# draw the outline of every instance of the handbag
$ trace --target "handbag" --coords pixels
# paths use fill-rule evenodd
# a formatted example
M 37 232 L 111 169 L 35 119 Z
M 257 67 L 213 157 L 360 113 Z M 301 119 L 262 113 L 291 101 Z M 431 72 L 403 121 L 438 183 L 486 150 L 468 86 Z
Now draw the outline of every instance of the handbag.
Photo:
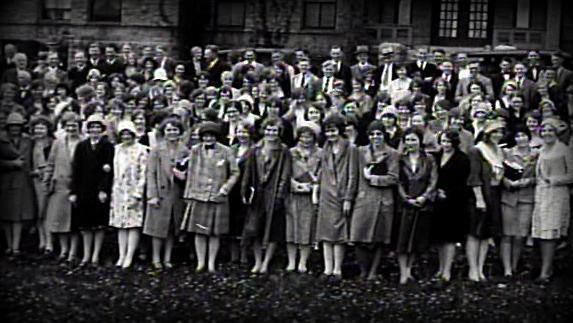
M 503 164 L 504 170 L 504 176 L 508 179 L 512 181 L 516 181 L 521 179 L 522 178 L 524 173 L 524 169 L 520 166 L 514 163 L 509 162 L 504 160 Z

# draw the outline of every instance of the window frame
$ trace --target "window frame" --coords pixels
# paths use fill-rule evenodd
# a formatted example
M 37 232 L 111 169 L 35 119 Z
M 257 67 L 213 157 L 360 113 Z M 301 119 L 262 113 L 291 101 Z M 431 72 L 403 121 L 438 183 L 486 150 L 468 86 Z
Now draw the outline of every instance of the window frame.
M 302 17 L 301 21 L 302 25 L 302 29 L 309 30 L 307 29 L 316 30 L 337 30 L 337 18 L 338 0 L 303 0 L 302 3 L 303 6 L 302 11 Z M 319 4 L 318 17 L 318 26 L 314 26 L 308 25 L 306 20 L 308 8 L 306 7 L 309 5 L 316 5 Z M 321 26 L 323 9 L 322 8 L 323 5 L 329 5 L 333 6 L 333 19 L 332 26 Z
M 46 23 L 59 24 L 66 24 L 70 23 L 72 19 L 71 15 L 73 6 L 72 7 L 73 1 L 69 0 L 69 9 L 63 9 L 65 10 L 69 10 L 70 14 L 70 15 L 69 19 L 52 19 L 46 16 L 47 10 L 54 10 L 52 9 L 48 9 L 46 8 L 46 4 L 47 0 L 43 0 L 39 3 L 41 4 L 38 9 L 39 11 L 38 18 L 39 16 L 39 21 Z
M 223 0 L 221 1 L 217 1 L 215 7 L 215 12 L 213 24 L 216 28 L 242 29 L 244 28 L 246 24 L 247 2 L 244 0 Z M 239 3 L 243 5 L 242 19 L 242 23 L 239 25 L 240 24 L 234 25 L 219 24 L 220 6 L 224 3 L 228 4 Z
M 119 16 L 118 20 L 102 20 L 94 19 L 94 5 L 97 0 L 89 0 L 88 2 L 87 0 L 88 10 L 88 21 L 89 23 L 102 24 L 121 24 L 122 22 L 123 1 L 121 0 L 112 0 L 112 2 L 119 2 Z

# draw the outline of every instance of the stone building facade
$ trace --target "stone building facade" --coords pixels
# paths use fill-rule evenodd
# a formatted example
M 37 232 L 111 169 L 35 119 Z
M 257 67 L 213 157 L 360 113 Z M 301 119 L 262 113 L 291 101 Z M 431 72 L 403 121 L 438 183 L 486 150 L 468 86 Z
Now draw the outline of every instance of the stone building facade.
M 309 0 L 17 0 L 7 0 L 0 3 L 0 42 L 19 42 L 20 47 L 31 51 L 38 46 L 58 47 L 68 52 L 96 40 L 101 42 L 168 45 L 175 55 L 185 58 L 190 47 L 196 44 L 217 43 L 223 48 L 246 47 L 273 48 L 304 47 L 315 53 L 326 53 L 331 44 L 339 44 L 349 49 L 360 43 L 373 45 L 382 42 L 399 42 L 409 46 L 424 45 L 451 48 L 480 48 L 508 44 L 521 48 L 536 48 L 546 50 L 562 50 L 573 52 L 573 16 L 567 13 L 573 12 L 573 2 L 565 0 Z

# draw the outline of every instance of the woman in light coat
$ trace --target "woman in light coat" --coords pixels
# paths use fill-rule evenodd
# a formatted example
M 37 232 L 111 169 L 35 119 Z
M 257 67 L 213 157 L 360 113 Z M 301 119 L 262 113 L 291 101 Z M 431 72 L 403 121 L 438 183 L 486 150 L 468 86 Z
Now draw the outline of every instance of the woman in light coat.
M 332 114 L 324 120 L 323 126 L 327 142 L 325 144 L 322 152 L 321 161 L 322 165 L 318 188 L 315 192 L 315 202 L 318 202 L 319 208 L 317 220 L 317 230 L 316 237 L 317 241 L 322 242 L 324 261 L 324 277 L 332 276 L 335 280 L 340 280 L 342 276 L 342 267 L 346 244 L 349 240 L 349 229 L 352 206 L 356 196 L 358 184 L 358 159 L 357 148 L 344 138 L 344 133 L 346 122 L 344 116 L 337 114 Z
M 543 283 L 549 280 L 553 272 L 553 260 L 557 242 L 560 238 L 567 236 L 571 214 L 569 185 L 573 184 L 573 153 L 570 147 L 559 141 L 557 135 L 560 121 L 550 118 L 543 121 L 540 133 L 544 143 L 540 151 L 536 166 L 536 175 L 535 204 L 532 219 L 532 237 L 540 240 L 541 256 L 541 270 L 538 280 Z
M 370 143 L 369 145 L 358 148 L 358 170 L 360 174 L 358 178 L 358 192 L 352 214 L 350 226 L 350 239 L 357 247 L 356 251 L 362 278 L 374 279 L 382 254 L 382 246 L 390 244 L 391 234 L 395 208 L 394 193 L 398 181 L 399 171 L 399 153 L 384 142 L 384 127 L 381 121 L 375 120 L 369 126 L 367 131 Z
M 139 242 L 140 234 L 140 229 L 143 225 L 144 203 L 143 199 L 144 195 L 148 154 L 148 148 L 145 146 L 136 142 L 136 129 L 132 121 L 119 121 L 117 130 L 118 138 L 121 143 L 116 145 L 113 163 L 114 175 L 112 190 L 110 220 L 110 226 L 117 228 L 118 233 L 119 258 L 115 267 L 128 268 L 131 266 L 134 254 Z
M 143 233 L 152 237 L 152 264 L 155 269 L 172 268 L 171 257 L 174 238 L 178 235 L 183 217 L 184 205 L 182 198 L 183 186 L 174 176 L 173 169 L 188 156 L 189 151 L 181 140 L 184 129 L 182 123 L 176 118 L 167 118 L 161 124 L 159 130 L 164 140 L 160 141 L 150 152 L 147 169 L 147 201 L 148 205 Z M 163 262 L 160 261 L 163 250 Z
M 72 206 L 68 200 L 70 183 L 72 174 L 72 160 L 77 144 L 82 140 L 80 131 L 81 127 L 81 119 L 75 112 L 66 112 L 62 117 L 61 123 L 65 131 L 65 135 L 57 139 L 52 146 L 47 163 L 46 176 L 48 183 L 48 201 L 46 215 L 49 232 L 58 236 L 60 247 L 59 259 L 63 260 L 67 259 L 70 263 L 74 261 L 76 257 L 79 238 L 77 234 L 71 232 L 71 216 Z

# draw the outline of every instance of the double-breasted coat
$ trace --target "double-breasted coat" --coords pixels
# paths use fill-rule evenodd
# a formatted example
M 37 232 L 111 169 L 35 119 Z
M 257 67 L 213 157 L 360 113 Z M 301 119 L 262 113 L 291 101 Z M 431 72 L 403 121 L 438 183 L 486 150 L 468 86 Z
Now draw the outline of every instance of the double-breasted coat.
M 436 187 L 438 176 L 436 164 L 434 158 L 430 154 L 421 153 L 416 167 L 413 166 L 407 154 L 402 155 L 400 161 L 400 170 L 398 192 L 402 201 L 402 206 L 398 218 L 399 223 L 398 227 L 396 247 L 398 253 L 412 253 L 425 251 L 429 245 L 429 234 L 431 219 L 431 214 L 435 197 Z M 413 199 L 424 196 L 426 201 L 422 207 L 413 206 L 406 202 L 409 199 Z
M 69 200 L 70 190 L 70 186 L 72 175 L 72 159 L 76 148 L 81 138 L 72 139 L 66 135 L 54 141 L 51 148 L 47 163 L 48 195 L 48 201 L 46 214 L 48 226 L 50 231 L 56 233 L 66 233 L 71 231 L 71 216 L 72 206 Z
M 0 149 L 2 150 L 0 158 L 0 204 L 2 208 L 2 212 L 0 212 L 0 221 L 15 222 L 30 220 L 34 219 L 36 212 L 36 208 L 34 188 L 32 177 L 30 172 L 32 167 L 32 149 L 33 141 L 26 135 L 21 135 L 16 145 L 9 137 L 5 136 L 0 137 Z M 22 167 L 15 165 L 14 161 L 19 159 L 23 161 Z
M 347 242 L 349 239 L 349 219 L 343 214 L 343 202 L 346 201 L 354 202 L 358 187 L 358 157 L 357 148 L 345 139 L 340 139 L 343 140 L 340 151 L 336 154 L 333 153 L 333 147 L 331 143 L 326 143 L 323 149 L 321 159 L 321 171 L 319 181 L 319 209 L 317 221 L 317 230 L 316 237 L 317 241 L 338 242 Z
M 245 167 L 245 171 L 241 185 L 241 194 L 247 201 L 251 201 L 248 207 L 243 232 L 243 238 L 248 239 L 256 238 L 262 240 L 263 246 L 271 242 L 281 242 L 285 240 L 285 200 L 289 190 L 291 170 L 291 157 L 287 146 L 282 144 L 268 152 L 264 151 L 264 142 L 252 147 L 254 153 L 250 153 Z
M 216 143 L 209 154 L 206 147 L 202 144 L 195 145 L 190 149 L 184 198 L 189 201 L 182 225 L 187 231 L 207 235 L 223 235 L 229 232 L 229 193 L 239 177 L 239 169 L 232 149 L 220 143 Z M 225 191 L 226 195 L 219 195 L 221 189 Z
M 319 174 L 320 164 L 321 149 L 313 146 L 307 154 L 301 147 L 296 146 L 290 149 L 290 154 L 292 159 L 291 170 L 291 177 L 289 193 L 287 200 L 286 215 L 286 242 L 303 245 L 308 245 L 314 242 L 314 238 L 316 230 L 316 224 L 317 210 L 316 206 L 312 204 L 312 191 L 313 179 Z M 304 184 L 305 188 L 299 189 L 299 184 Z
M 114 162 L 114 175 L 111 200 L 110 221 L 110 226 L 122 229 L 142 227 L 145 203 L 144 196 L 146 177 L 146 171 L 149 152 L 148 148 L 142 144 L 136 143 L 129 145 L 122 144 L 115 145 Z
M 388 146 L 384 148 L 379 158 L 376 158 L 371 145 L 358 148 L 358 192 L 352 214 L 350 226 L 350 241 L 361 243 L 379 243 L 390 244 L 395 208 L 394 197 L 394 192 L 398 182 L 399 172 L 399 162 L 400 156 L 398 152 L 392 148 Z M 383 162 L 385 170 L 384 174 L 372 174 L 370 179 L 366 179 L 364 173 L 364 169 Z
M 178 143 L 175 149 L 170 149 L 166 141 L 160 141 L 151 151 L 148 160 L 146 179 L 147 179 L 147 200 L 155 198 L 159 199 L 159 207 L 148 206 L 147 209 L 143 233 L 158 238 L 167 238 L 170 232 L 174 235 L 178 234 L 180 229 L 185 205 L 182 199 L 183 190 L 183 186 L 175 180 L 172 169 L 176 167 L 176 163 L 189 155 L 189 150 L 183 142 Z
M 70 186 L 70 194 L 78 196 L 72 211 L 72 230 L 89 230 L 100 229 L 109 225 L 110 200 L 113 181 L 113 170 L 114 146 L 108 141 L 106 137 L 102 137 L 94 146 L 89 138 L 79 143 L 75 151 L 72 166 L 72 180 Z M 103 192 L 107 194 L 107 198 L 103 203 L 98 199 L 99 192 Z

